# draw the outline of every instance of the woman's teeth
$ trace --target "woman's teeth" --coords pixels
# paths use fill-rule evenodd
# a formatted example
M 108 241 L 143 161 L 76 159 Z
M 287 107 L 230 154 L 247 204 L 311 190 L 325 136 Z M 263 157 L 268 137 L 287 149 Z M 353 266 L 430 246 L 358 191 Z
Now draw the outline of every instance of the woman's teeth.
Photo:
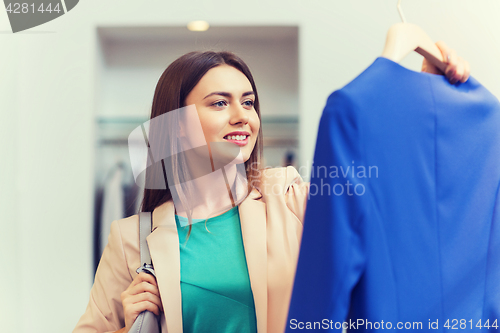
M 245 135 L 234 135 L 232 136 L 227 136 L 225 137 L 229 140 L 245 140 L 247 136 Z

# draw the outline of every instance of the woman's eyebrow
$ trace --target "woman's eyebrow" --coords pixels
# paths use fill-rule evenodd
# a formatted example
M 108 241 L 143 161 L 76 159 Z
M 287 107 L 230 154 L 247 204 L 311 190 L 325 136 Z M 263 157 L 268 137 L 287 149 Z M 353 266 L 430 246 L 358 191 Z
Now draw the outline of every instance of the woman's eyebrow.
M 210 96 L 215 95 L 220 95 L 229 98 L 233 97 L 232 96 L 232 94 L 228 92 L 216 91 L 217 92 L 213 92 L 204 97 L 203 99 L 205 99 Z M 249 95 L 254 95 L 256 94 L 252 91 L 248 91 L 242 94 L 243 97 Z

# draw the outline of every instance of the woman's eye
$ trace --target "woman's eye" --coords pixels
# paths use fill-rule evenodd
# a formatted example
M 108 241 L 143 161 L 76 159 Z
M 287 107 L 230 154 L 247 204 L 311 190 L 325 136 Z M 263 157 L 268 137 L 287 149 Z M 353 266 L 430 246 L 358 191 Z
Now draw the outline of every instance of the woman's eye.
M 254 101 L 250 100 L 248 100 L 243 103 L 248 103 L 245 105 L 249 106 L 253 106 L 254 105 Z
M 226 102 L 224 101 L 219 101 L 214 103 L 211 105 L 218 107 L 222 107 L 226 105 Z M 224 104 L 221 104 L 222 103 Z

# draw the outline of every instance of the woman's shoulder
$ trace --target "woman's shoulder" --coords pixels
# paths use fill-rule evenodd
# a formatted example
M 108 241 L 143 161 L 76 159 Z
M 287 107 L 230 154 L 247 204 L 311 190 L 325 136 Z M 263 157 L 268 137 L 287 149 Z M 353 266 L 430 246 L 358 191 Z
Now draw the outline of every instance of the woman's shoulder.
M 113 261 L 119 261 L 120 258 L 125 261 L 131 276 L 135 276 L 135 269 L 140 266 L 140 260 L 139 253 L 140 249 L 139 230 L 139 215 L 137 214 L 131 216 L 113 221 L 111 224 L 110 233 L 108 237 L 108 244 L 107 246 Z
M 282 207 L 286 206 L 298 219 L 302 223 L 304 216 L 309 190 L 309 182 L 305 182 L 295 167 L 291 166 L 281 167 L 264 169 L 262 170 L 260 186 L 259 190 L 263 198 L 263 200 L 269 203 L 273 203 L 273 207 Z
M 111 223 L 110 234 L 107 242 L 112 241 L 115 243 L 119 243 L 125 252 L 130 252 L 134 253 L 139 251 L 139 216 L 140 215 L 136 214 L 131 216 L 116 220 Z
M 290 183 L 298 179 L 302 180 L 302 177 L 294 166 L 287 166 L 285 167 L 269 167 L 262 170 L 262 180 L 264 181 L 277 182 L 275 181 L 281 182 Z
M 110 229 L 115 232 L 119 232 L 122 238 L 128 238 L 138 236 L 139 219 L 139 215 L 135 214 L 121 219 L 116 220 L 112 222 L 115 226 Z
M 299 184 L 303 183 L 303 179 L 297 170 L 294 166 L 289 166 L 285 167 L 278 167 L 262 169 L 260 181 L 261 188 L 261 192 L 264 196 L 271 193 L 275 195 L 279 193 L 285 194 L 290 187 L 293 183 Z

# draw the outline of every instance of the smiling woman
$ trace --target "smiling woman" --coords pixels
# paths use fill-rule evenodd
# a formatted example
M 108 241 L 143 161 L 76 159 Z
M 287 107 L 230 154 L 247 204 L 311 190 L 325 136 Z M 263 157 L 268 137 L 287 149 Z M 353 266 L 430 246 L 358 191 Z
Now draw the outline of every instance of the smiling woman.
M 252 75 L 246 64 L 233 52 L 189 52 L 171 63 L 159 79 L 153 98 L 151 120 L 166 114 L 178 117 L 173 126 L 166 126 L 160 122 L 150 121 L 149 137 L 168 147 L 178 145 L 177 151 L 194 151 L 163 160 L 147 169 L 145 181 L 162 182 L 165 173 L 154 172 L 155 165 L 161 170 L 169 169 L 166 174 L 176 179 L 191 179 L 195 194 L 185 198 L 192 209 L 188 214 L 174 202 L 179 193 L 177 184 L 183 183 L 168 181 L 164 189 L 146 188 L 141 208 L 142 212 L 152 212 L 153 228 L 148 244 L 157 278 L 143 273 L 137 274 L 136 270 L 140 265 L 139 254 L 138 215 L 112 222 L 108 244 L 100 261 L 87 310 L 81 318 L 74 332 L 128 332 L 138 314 L 145 310 L 160 314 L 163 332 L 279 332 L 284 330 L 298 252 L 309 184 L 303 181 L 294 167 L 261 170 L 262 136 L 258 92 Z M 224 164 L 218 177 L 216 156 L 237 148 L 239 165 L 244 167 L 246 192 L 240 199 L 234 193 L 239 174 L 236 164 Z M 214 172 L 201 178 L 192 176 L 208 156 Z M 229 191 L 231 199 L 229 207 L 221 211 L 219 207 L 228 207 L 223 203 Z M 194 108 L 196 112 L 177 113 L 172 111 L 183 109 L 188 111 Z M 200 142 L 205 142 L 209 154 L 200 148 Z M 206 219 L 197 219 L 215 213 L 219 215 Z M 198 121 L 202 131 L 195 125 Z

